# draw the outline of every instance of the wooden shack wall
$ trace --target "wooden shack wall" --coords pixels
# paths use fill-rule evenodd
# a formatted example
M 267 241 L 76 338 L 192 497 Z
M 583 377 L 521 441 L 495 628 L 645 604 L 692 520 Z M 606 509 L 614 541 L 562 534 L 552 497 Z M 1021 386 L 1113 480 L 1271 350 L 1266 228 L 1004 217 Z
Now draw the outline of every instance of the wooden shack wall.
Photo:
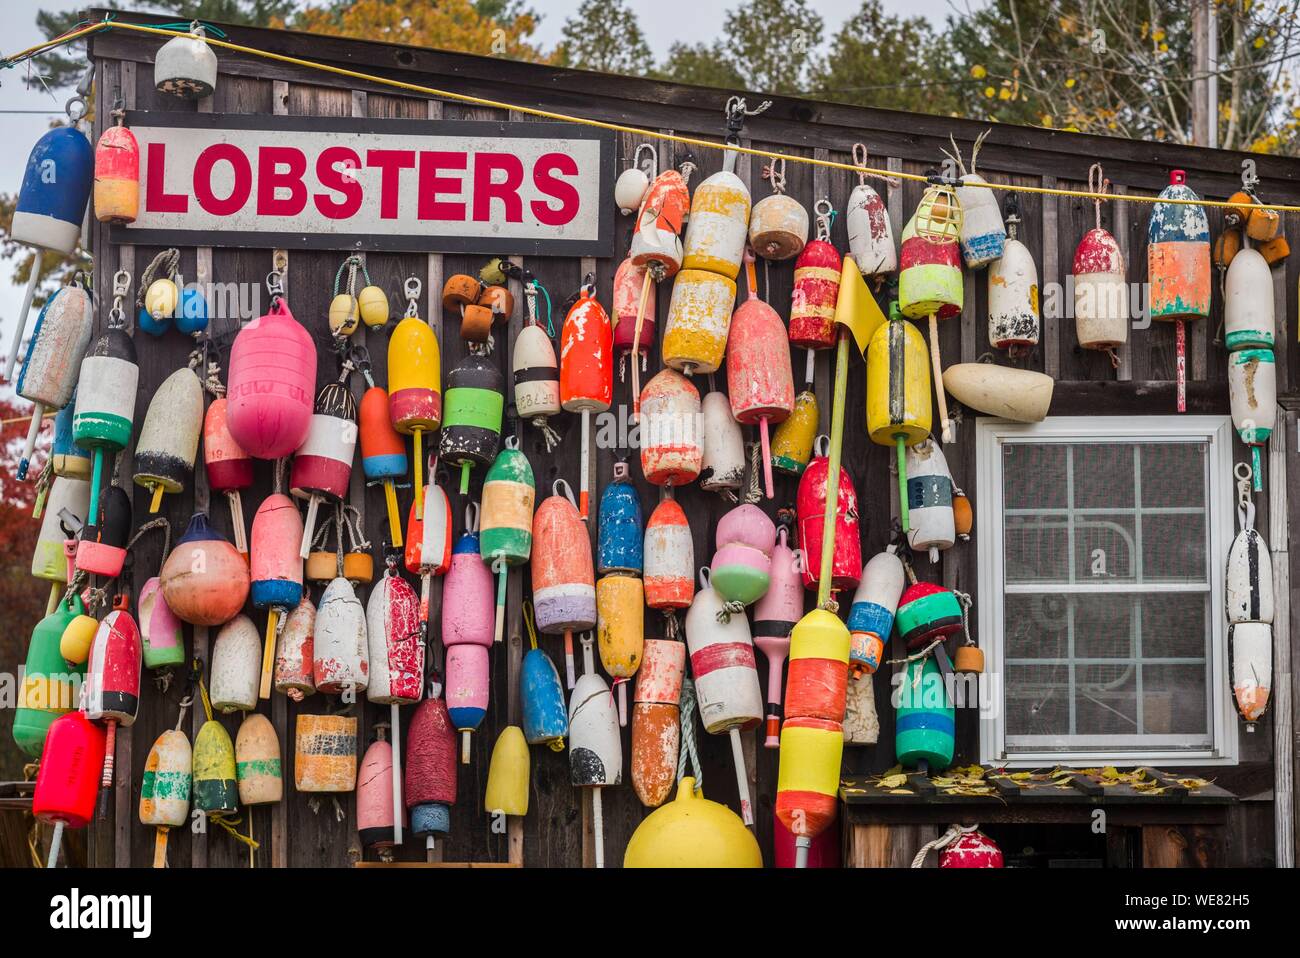
M 463 93 L 643 127 L 718 139 L 727 93 L 403 47 L 233 27 L 234 42 Z M 491 120 L 530 119 L 446 100 L 396 95 L 382 87 L 220 50 L 218 92 L 199 106 L 154 92 L 151 67 L 156 41 L 118 30 L 94 36 L 92 48 L 98 63 L 97 128 L 118 96 L 141 110 Z M 575 866 L 592 861 L 590 802 L 568 784 L 567 754 L 534 748 L 530 813 L 506 834 L 495 834 L 481 806 L 491 746 L 503 725 L 519 722 L 518 669 L 526 641 L 519 611 L 529 575 L 518 568 L 510 573 L 507 641 L 492 650 L 491 709 L 474 739 L 472 763 L 461 767 L 452 834 L 441 851 L 446 861 L 507 861 L 512 843 L 529 866 Z M 1191 185 L 1204 197 L 1225 197 L 1240 185 L 1240 154 L 995 125 L 980 155 L 980 171 L 991 180 L 1037 186 L 1083 187 L 1091 163 L 1100 160 L 1117 191 L 1159 192 L 1172 166 L 1185 168 Z M 920 174 L 937 165 L 951 132 L 965 152 L 986 123 L 777 98 L 744 128 L 745 144 L 849 163 L 853 142 L 864 141 L 878 166 Z M 1072 321 L 1044 316 L 1042 344 L 1018 363 L 1058 379 L 1053 415 L 1174 414 L 1175 360 L 1172 324 L 1135 330 L 1116 370 L 1103 355 L 1078 349 Z M 242 818 L 260 844 L 256 866 L 342 866 L 360 858 L 353 795 L 310 799 L 288 787 L 284 802 Z M 166 691 L 146 690 L 135 727 L 118 734 L 119 766 L 113 823 L 95 832 L 94 860 L 100 864 L 145 865 L 151 860 L 153 835 L 136 823 L 138 788 L 149 743 L 176 722 L 180 681 Z M 1259 864 L 1272 860 L 1273 712 L 1253 735 L 1241 734 L 1241 765 L 1206 772 L 1231 791 L 1261 799 L 1235 813 L 1234 862 Z M 850 376 L 845 459 L 859 495 L 864 556 L 883 549 L 891 530 L 890 451 L 866 440 L 863 362 L 854 355 Z M 443 276 L 480 269 L 480 256 L 370 253 L 369 273 L 400 313 L 404 278 L 415 275 L 424 283 L 419 312 L 436 328 L 442 346 L 444 376 L 466 353 L 455 322 L 437 304 Z M 1091 201 L 1021 193 L 1022 237 L 1033 253 L 1044 289 L 1068 275 L 1074 247 L 1094 218 Z M 289 251 L 286 290 L 291 309 L 317 341 L 321 384 L 336 374 L 326 316 L 335 271 L 346 253 Z M 1189 412 L 1227 414 L 1226 353 L 1216 338 L 1223 304 L 1216 283 L 1215 316 L 1188 329 Z M 187 279 L 260 284 L 272 266 L 271 250 L 182 248 L 181 271 Z M 987 351 L 986 286 L 980 273 L 967 275 L 966 311 L 940 328 L 944 362 L 973 361 Z M 618 259 L 532 258 L 526 261 L 558 308 L 590 272 L 606 305 Z M 579 421 L 568 414 L 557 421 L 564 443 L 549 456 L 532 427 L 517 428 L 544 497 L 556 477 L 577 485 Z M 777 753 L 761 747 L 761 729 L 745 736 L 746 759 L 765 859 L 771 863 Z M 159 338 L 136 336 L 142 369 L 136 422 L 165 375 L 186 362 L 192 343 L 175 332 Z M 175 866 L 247 866 L 248 848 L 213 828 L 206 836 L 174 835 L 170 859 Z M 1300 255 L 1276 271 L 1279 390 L 1285 394 L 1296 380 L 1292 320 Z M 111 245 L 103 228 L 94 237 L 100 324 L 106 319 L 112 275 L 121 267 L 136 281 L 157 248 Z M 1126 251 L 1131 281 L 1145 280 L 1147 206 L 1106 203 L 1100 215 Z M 824 196 L 841 211 L 857 179 L 844 171 L 790 164 L 787 191 L 810 209 Z M 881 729 L 879 746 L 846 748 L 845 769 L 856 772 L 882 770 L 894 764 L 888 669 L 874 679 Z M 606 858 L 613 864 L 645 811 L 626 784 L 605 791 Z M 697 565 L 712 556 L 712 530 L 728 505 L 692 486 L 678 495 L 691 520 Z M 974 543 L 947 550 L 939 564 L 918 563 L 918 574 L 979 597 Z M 215 526 L 230 534 L 227 506 L 209 496 L 201 467 L 190 489 L 165 499 L 163 509 L 178 535 L 194 509 L 209 508 Z M 707 795 L 736 807 L 736 791 L 727 741 L 699 734 Z M 336 707 L 319 694 L 297 705 L 278 695 L 264 704 L 282 740 L 286 782 L 291 783 L 294 717 Z M 1276 202 L 1300 203 L 1295 161 L 1256 156 L 1263 197 Z M 974 500 L 985 492 L 975 486 L 974 417 L 965 416 L 947 453 L 956 480 Z M 788 317 L 793 265 L 759 263 L 759 294 Z M 377 550 L 384 537 L 383 498 L 354 475 L 352 502 L 363 511 L 366 535 Z M 896 236 L 921 196 L 922 184 L 875 184 L 887 201 Z M 978 759 L 978 724 L 973 713 L 960 713 L 958 763 Z M 623 451 L 601 448 L 590 465 L 594 503 Z M 135 589 L 157 570 L 161 542 L 143 541 L 134 560 Z M 741 156 L 738 171 L 757 199 L 769 193 L 758 157 Z M 380 386 L 386 382 L 386 331 L 363 332 Z M 258 463 L 257 486 L 243 496 L 248 520 L 271 485 L 270 463 Z M 826 429 L 830 380 L 829 355 L 818 357 L 816 382 Z M 694 150 L 695 185 L 722 165 L 718 151 Z M 359 705 L 363 748 L 388 709 Z M 224 369 L 237 325 L 229 320 L 212 325 Z M 680 163 L 689 152 L 679 144 L 658 142 L 660 170 Z M 795 481 L 781 477 L 770 509 L 793 504 Z M 191 648 L 204 659 L 214 634 L 194 629 Z M 647 516 L 658 498 L 633 465 Z M 466 502 L 444 478 L 459 531 Z M 619 169 L 626 165 L 638 140 L 619 134 Z M 627 250 L 631 223 L 619 218 L 615 257 Z M 1300 219 L 1285 217 L 1288 240 L 1300 249 Z M 848 248 L 843 217 L 833 223 L 831 241 Z M 662 337 L 669 288 L 659 289 L 658 328 Z M 130 485 L 130 449 L 119 461 L 119 483 Z M 1285 520 L 1271 526 L 1265 496 L 1258 527 L 1286 530 Z M 509 382 L 509 348 L 492 353 Z M 147 513 L 148 496 L 135 489 L 136 520 Z M 545 635 L 541 642 L 558 662 L 561 640 Z M 410 841 L 398 857 L 422 860 L 423 850 Z M 521 290 L 513 289 L 520 305 L 504 343 L 520 328 Z M 647 618 L 648 637 L 662 632 L 657 616 Z M 625 402 L 630 386 L 616 381 L 616 398 Z M 193 710 L 189 723 L 196 732 L 202 716 Z M 1294 411 L 1278 430 L 1294 429 Z M 399 493 L 405 516 L 410 489 Z M 223 717 L 233 736 L 239 720 Z

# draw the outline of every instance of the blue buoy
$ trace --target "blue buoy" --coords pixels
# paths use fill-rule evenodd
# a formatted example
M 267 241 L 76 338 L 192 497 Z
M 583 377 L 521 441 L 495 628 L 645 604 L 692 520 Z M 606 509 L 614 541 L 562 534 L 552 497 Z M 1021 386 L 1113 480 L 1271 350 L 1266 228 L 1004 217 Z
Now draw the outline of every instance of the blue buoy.
M 644 527 L 639 496 L 635 487 L 629 479 L 627 464 L 619 461 L 614 467 L 614 479 L 605 489 L 600 502 L 598 518 L 598 571 L 599 575 L 614 574 L 641 576 L 643 564 Z

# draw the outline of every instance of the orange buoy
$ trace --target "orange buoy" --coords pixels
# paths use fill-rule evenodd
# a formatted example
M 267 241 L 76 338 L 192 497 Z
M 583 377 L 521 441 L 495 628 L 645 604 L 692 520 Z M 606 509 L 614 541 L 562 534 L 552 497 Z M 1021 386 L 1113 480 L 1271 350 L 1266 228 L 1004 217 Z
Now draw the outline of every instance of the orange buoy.
M 589 496 L 587 464 L 590 460 L 591 413 L 607 412 L 612 402 L 612 339 L 609 316 L 595 297 L 595 284 L 589 282 L 582 287 L 577 301 L 567 314 L 561 334 L 560 373 L 560 401 L 565 411 L 582 413 L 582 435 L 580 456 L 579 511 L 584 520 L 587 516 Z

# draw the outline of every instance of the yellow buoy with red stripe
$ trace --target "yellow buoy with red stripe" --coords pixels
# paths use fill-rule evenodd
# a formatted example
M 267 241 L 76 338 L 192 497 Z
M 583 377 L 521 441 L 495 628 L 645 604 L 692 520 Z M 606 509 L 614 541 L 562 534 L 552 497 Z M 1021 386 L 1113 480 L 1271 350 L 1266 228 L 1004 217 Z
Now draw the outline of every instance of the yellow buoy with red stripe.
M 804 865 L 813 839 L 832 824 L 836 815 L 844 740 L 842 722 L 845 706 L 850 643 L 850 633 L 838 616 L 819 608 L 805 615 L 792 631 L 785 706 L 786 718 L 781 730 L 780 757 L 775 814 L 796 837 L 797 857 Z

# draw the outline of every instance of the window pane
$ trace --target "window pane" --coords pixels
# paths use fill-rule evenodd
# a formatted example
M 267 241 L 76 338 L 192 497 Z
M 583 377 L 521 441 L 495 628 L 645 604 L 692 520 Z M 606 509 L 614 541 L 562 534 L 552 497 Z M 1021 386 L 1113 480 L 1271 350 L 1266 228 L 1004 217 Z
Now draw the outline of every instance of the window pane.
M 1004 501 L 1006 509 L 1064 509 L 1067 503 L 1066 486 L 1066 463 L 1068 446 L 1060 444 L 1008 443 L 1003 446 Z
M 1067 666 L 1024 666 L 1008 665 L 1007 670 L 1006 703 L 1006 731 L 1008 738 L 1026 735 L 1068 735 L 1070 730 L 1069 671 Z
M 1068 656 L 1067 634 L 1068 626 L 1068 601 L 1059 594 L 1008 595 L 1004 611 L 1005 619 L 1005 647 L 1007 660 L 1046 658 L 1061 659 Z
M 1003 527 L 1005 730 L 1007 743 L 1015 751 L 1201 749 L 1213 746 L 1209 654 L 1213 602 L 1208 544 L 1208 442 L 1091 442 L 1003 442 Z M 1145 735 L 1164 739 L 1144 745 Z

